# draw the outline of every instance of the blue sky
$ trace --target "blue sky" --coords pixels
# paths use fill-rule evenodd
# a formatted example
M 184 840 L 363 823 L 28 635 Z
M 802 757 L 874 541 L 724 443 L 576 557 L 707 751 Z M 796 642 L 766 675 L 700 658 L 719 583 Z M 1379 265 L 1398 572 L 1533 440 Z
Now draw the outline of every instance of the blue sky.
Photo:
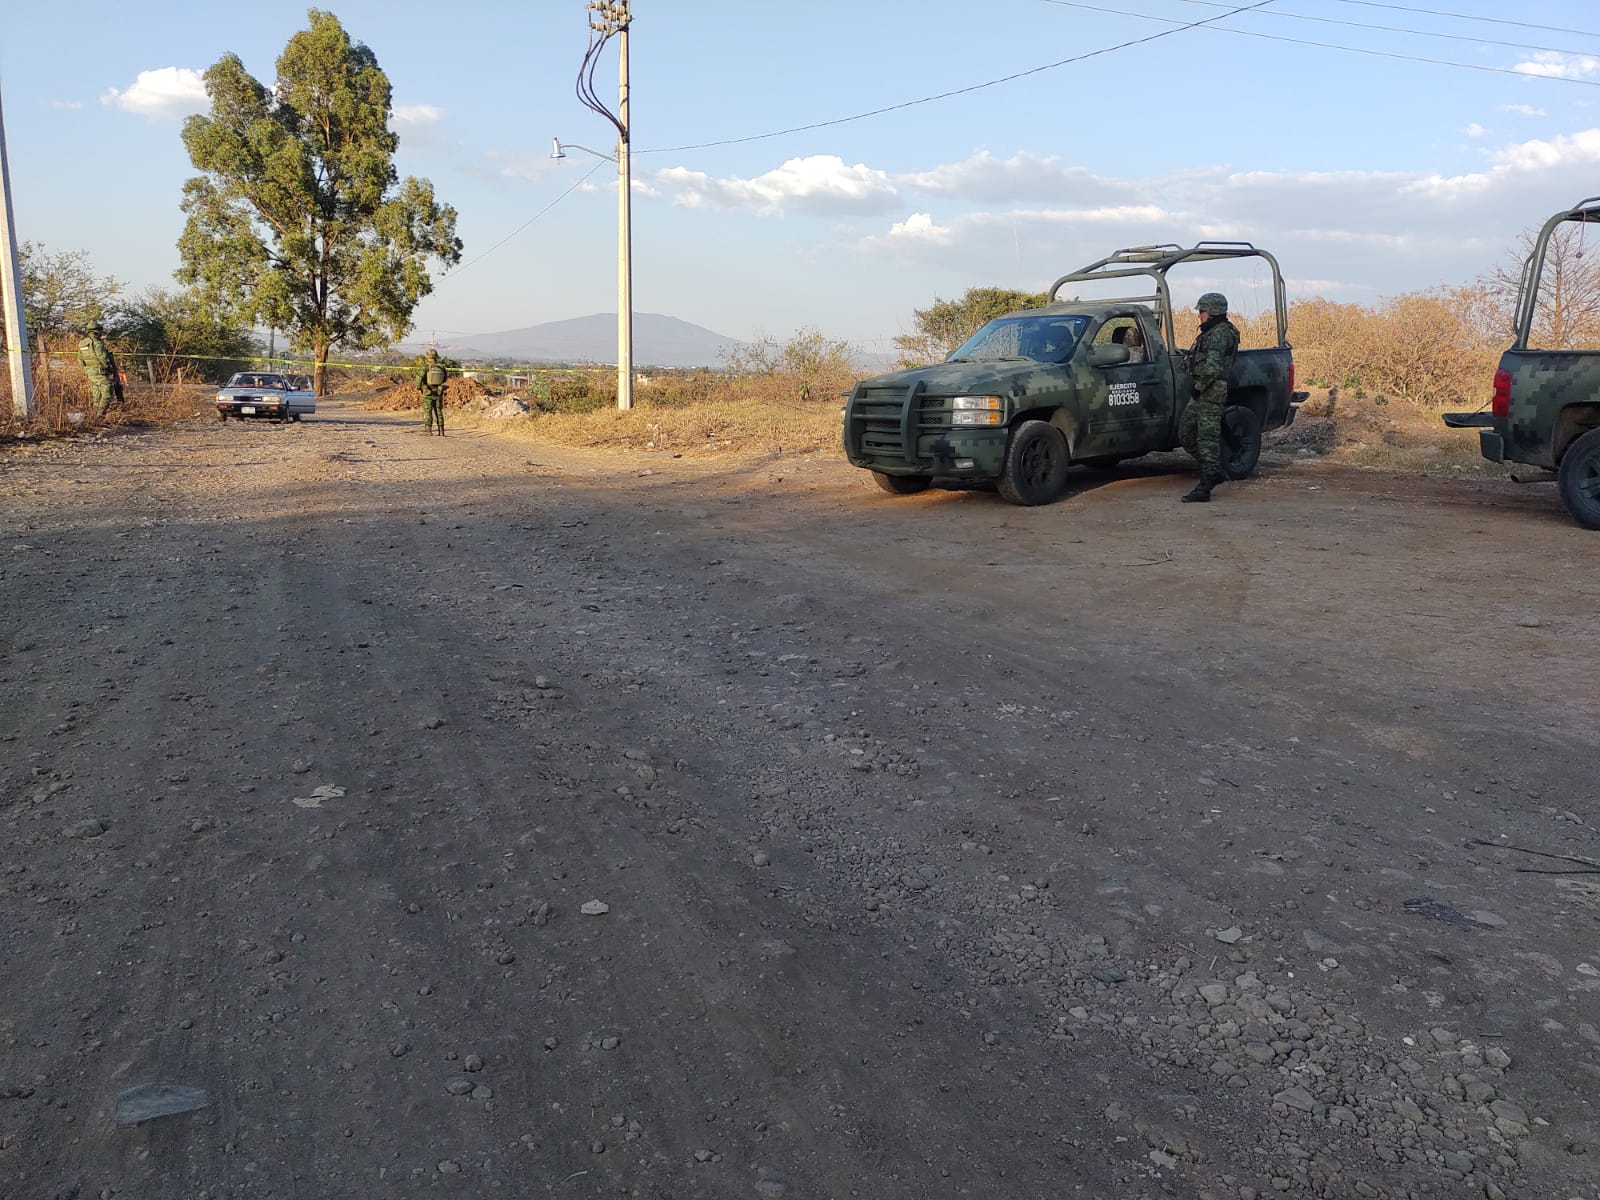
M 1396 0 L 1274 0 L 1261 9 L 979 90 L 856 121 L 735 144 L 673 150 L 821 122 L 981 83 L 1225 13 L 1235 6 L 1196 0 L 986 0 L 812 0 L 751 5 L 722 0 L 633 0 L 635 309 L 678 316 L 738 339 L 811 327 L 874 351 L 908 328 L 913 309 L 980 284 L 1034 288 L 1123 244 L 1249 238 L 1279 255 L 1292 293 L 1358 301 L 1471 278 L 1497 264 L 1519 231 L 1600 188 L 1600 8 L 1590 0 Z M 421 337 L 502 330 L 615 308 L 615 170 L 608 164 L 502 247 L 478 257 L 579 181 L 596 159 L 549 160 L 550 137 L 610 150 L 610 127 L 579 105 L 572 88 L 588 33 L 583 0 L 422 4 L 363 1 L 328 5 L 375 54 L 393 82 L 401 173 L 424 175 L 458 212 L 468 266 L 443 278 L 416 314 Z M 172 284 L 182 182 L 192 173 L 178 136 L 183 115 L 202 106 L 193 77 L 230 49 L 267 82 L 286 39 L 306 24 L 305 7 L 268 1 L 206 8 L 152 0 L 140 5 L 59 2 L 7 17 L 0 62 L 18 233 L 54 250 L 87 249 L 97 268 L 137 288 Z M 1187 280 L 1190 294 L 1220 284 L 1247 310 L 1268 297 L 1249 273 Z M 1450 67 L 1355 53 L 1361 49 L 1468 64 Z M 600 73 L 601 95 L 615 97 L 615 53 Z M 1277 39 L 1338 43 L 1343 51 Z

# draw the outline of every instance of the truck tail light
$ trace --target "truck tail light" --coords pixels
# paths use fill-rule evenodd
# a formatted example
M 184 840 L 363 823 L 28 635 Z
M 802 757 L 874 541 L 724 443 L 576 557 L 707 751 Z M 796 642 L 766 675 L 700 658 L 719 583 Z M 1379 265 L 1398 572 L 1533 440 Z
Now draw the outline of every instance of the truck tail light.
M 1292 394 L 1295 390 L 1296 378 L 1295 366 L 1292 359 L 1289 368 L 1289 390 Z
M 1505 369 L 1499 369 L 1495 372 L 1491 410 L 1493 418 L 1500 420 L 1508 418 L 1511 398 L 1511 373 Z

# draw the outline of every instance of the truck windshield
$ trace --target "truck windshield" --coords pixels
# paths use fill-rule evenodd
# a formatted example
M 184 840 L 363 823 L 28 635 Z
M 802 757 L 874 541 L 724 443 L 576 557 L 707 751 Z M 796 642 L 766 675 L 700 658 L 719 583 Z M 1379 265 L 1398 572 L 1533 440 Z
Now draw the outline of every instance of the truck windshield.
M 1069 359 L 1088 322 L 1088 317 L 1080 315 L 1024 316 L 996 318 L 985 324 L 946 361 L 953 362 L 989 362 L 1030 360 L 1042 363 L 1060 364 Z

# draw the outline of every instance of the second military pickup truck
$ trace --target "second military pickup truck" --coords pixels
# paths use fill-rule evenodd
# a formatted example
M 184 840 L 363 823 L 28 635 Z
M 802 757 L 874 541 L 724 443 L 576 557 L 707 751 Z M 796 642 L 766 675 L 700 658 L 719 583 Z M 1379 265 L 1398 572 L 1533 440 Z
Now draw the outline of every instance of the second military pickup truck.
M 1274 256 L 1247 243 L 1202 242 L 1191 248 L 1168 245 L 1127 248 L 1055 281 L 1045 305 L 990 320 L 942 364 L 903 370 L 861 381 L 854 387 L 845 409 L 843 439 L 848 461 L 871 472 L 884 491 L 907 495 L 935 486 L 993 485 L 1007 501 L 1022 505 L 1050 504 L 1065 492 L 1069 467 L 1076 463 L 1102 467 L 1178 445 L 1179 421 L 1194 389 L 1186 353 L 1176 348 L 1168 274 L 1177 265 L 1256 257 L 1270 265 L 1274 288 L 1277 346 L 1239 352 L 1229 380 L 1229 403 L 1223 418 L 1224 466 L 1230 479 L 1244 478 L 1255 470 L 1263 431 L 1291 424 L 1304 393 L 1296 393 L 1283 278 Z M 1101 285 L 1114 280 L 1140 280 L 1154 290 L 1144 294 L 1092 302 L 1060 297 L 1069 285 Z
M 1480 453 L 1489 461 L 1519 463 L 1543 469 L 1545 481 L 1554 473 L 1565 506 L 1576 521 L 1587 529 L 1600 530 L 1600 350 L 1542 350 L 1529 346 L 1550 241 L 1564 222 L 1600 223 L 1600 197 L 1592 197 L 1547 219 L 1523 267 L 1514 319 L 1514 344 L 1504 352 L 1495 373 L 1489 412 L 1443 414 L 1443 421 L 1454 428 L 1479 428 Z

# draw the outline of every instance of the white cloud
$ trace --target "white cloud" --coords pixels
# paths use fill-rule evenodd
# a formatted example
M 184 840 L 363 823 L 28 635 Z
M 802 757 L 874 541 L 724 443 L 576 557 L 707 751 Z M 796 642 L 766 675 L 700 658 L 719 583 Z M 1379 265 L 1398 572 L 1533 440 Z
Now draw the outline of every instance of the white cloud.
M 948 244 L 953 236 L 953 230 L 948 227 L 936 225 L 929 213 L 914 213 L 905 220 L 892 225 L 887 236 L 891 239 L 900 239 L 904 241 L 918 241 L 941 245 Z
M 1499 106 L 1500 111 L 1511 113 L 1527 117 L 1544 117 L 1548 115 L 1544 109 L 1524 104 L 1507 104 Z
M 773 170 L 752 178 L 714 178 L 704 173 L 676 166 L 657 172 L 652 182 L 661 190 L 672 194 L 679 205 L 691 208 L 748 209 L 764 215 L 781 215 L 790 210 L 816 215 L 871 214 L 889 211 L 898 203 L 898 193 L 886 172 L 858 163 L 852 166 L 836 155 L 817 155 L 789 160 Z
M 986 151 L 981 151 L 960 162 L 938 166 L 930 170 L 897 175 L 894 182 L 907 190 L 980 202 L 1039 201 L 1089 203 L 1129 198 L 1132 185 L 1102 177 L 1083 168 L 1064 164 L 1058 156 L 1041 156 L 1021 151 L 1003 160 Z
M 437 123 L 443 116 L 443 110 L 436 106 L 427 104 L 417 105 L 397 105 L 392 109 L 393 117 L 397 122 L 413 125 Z
M 1600 160 L 1600 129 L 1591 129 L 1547 140 L 1537 139 L 1505 147 L 1495 155 L 1498 171 L 1532 171 Z
M 141 72 L 126 90 L 110 89 L 101 97 L 101 103 L 133 114 L 160 119 L 168 119 L 206 110 L 209 104 L 201 73 L 189 68 L 166 67 Z
M 83 109 L 83 104 L 78 101 L 70 101 L 52 100 L 43 102 L 46 107 L 58 110 L 69 111 L 76 111 Z
M 1481 138 L 1487 134 L 1489 130 L 1480 124 L 1474 122 L 1467 125 L 1463 131 L 1466 136 L 1474 139 Z
M 1600 73 L 1600 57 L 1551 51 L 1543 51 L 1535 54 L 1532 60 L 1516 63 L 1515 70 L 1527 74 L 1553 78 L 1574 79 L 1587 79 Z

